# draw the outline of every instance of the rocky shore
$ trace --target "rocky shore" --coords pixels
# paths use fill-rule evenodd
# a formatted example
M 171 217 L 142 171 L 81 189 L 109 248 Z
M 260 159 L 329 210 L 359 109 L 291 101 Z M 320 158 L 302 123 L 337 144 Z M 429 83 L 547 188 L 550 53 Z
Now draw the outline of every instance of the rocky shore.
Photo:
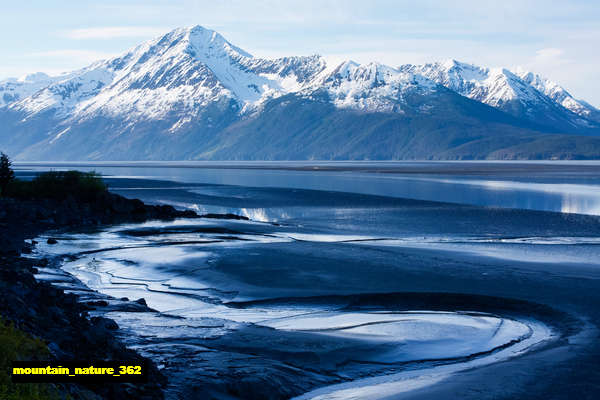
M 133 360 L 144 361 L 141 356 L 126 348 L 114 335 L 118 327 L 114 320 L 98 317 L 89 317 L 89 307 L 78 302 L 75 295 L 69 294 L 46 283 L 35 281 L 36 267 L 45 266 L 49 260 L 25 258 L 20 254 L 30 252 L 35 243 L 30 240 L 45 231 L 60 230 L 87 229 L 106 224 L 137 222 L 154 219 L 169 220 L 177 218 L 194 218 L 199 216 L 192 211 L 179 211 L 170 206 L 145 205 L 141 200 L 130 199 L 105 191 L 96 196 L 92 201 L 84 201 L 69 197 L 61 201 L 47 199 L 37 200 L 20 200 L 0 197 L 0 317 L 4 322 L 11 323 L 18 329 L 45 342 L 49 351 L 47 358 L 63 360 Z M 145 360 L 150 367 L 148 383 L 142 385 L 134 384 L 77 385 L 73 384 L 57 385 L 56 389 L 62 398 L 68 396 L 75 399 L 125 398 L 130 399 L 163 399 L 162 388 L 166 380 L 149 360 Z

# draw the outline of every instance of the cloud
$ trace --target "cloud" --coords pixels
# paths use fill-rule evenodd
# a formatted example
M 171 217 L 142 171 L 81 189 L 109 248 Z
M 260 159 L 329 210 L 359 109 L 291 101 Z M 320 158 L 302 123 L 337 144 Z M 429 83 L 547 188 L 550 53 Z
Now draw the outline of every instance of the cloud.
M 564 75 L 564 72 L 572 70 L 576 63 L 573 59 L 569 58 L 564 49 L 553 47 L 538 49 L 531 58 L 521 66 L 525 68 L 523 69 L 541 73 L 548 73 Z
M 61 36 L 66 38 L 79 40 L 84 39 L 104 39 L 127 38 L 142 38 L 158 36 L 170 30 L 167 28 L 144 26 L 112 26 L 110 27 L 105 27 L 85 28 L 68 30 L 59 32 Z
M 544 48 L 536 51 L 536 57 L 534 57 L 538 60 L 555 60 L 559 58 L 560 56 L 564 54 L 564 50 L 557 48 Z

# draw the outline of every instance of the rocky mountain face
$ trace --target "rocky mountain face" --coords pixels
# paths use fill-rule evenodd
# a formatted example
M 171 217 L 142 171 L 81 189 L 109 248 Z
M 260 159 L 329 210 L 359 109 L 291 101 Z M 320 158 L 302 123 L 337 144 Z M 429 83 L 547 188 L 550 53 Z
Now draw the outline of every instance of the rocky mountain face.
M 597 158 L 600 154 L 600 112 L 585 102 L 575 99 L 563 88 L 532 73 L 482 68 L 454 61 L 421 65 L 405 65 L 395 68 L 376 63 L 362 65 L 349 61 L 334 65 L 317 56 L 270 59 L 256 58 L 230 43 L 217 32 L 197 26 L 173 31 L 154 40 L 144 43 L 116 58 L 97 62 L 85 68 L 57 77 L 40 74 L 0 82 L 0 148 L 19 160 L 101 160 L 254 159 L 408 159 L 537 158 Z

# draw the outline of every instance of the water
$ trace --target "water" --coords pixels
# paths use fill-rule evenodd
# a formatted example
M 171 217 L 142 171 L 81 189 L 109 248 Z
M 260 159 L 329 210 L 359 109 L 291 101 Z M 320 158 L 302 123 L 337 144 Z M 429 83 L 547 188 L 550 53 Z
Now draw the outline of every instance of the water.
M 196 163 L 138 164 L 35 165 L 35 170 L 75 167 L 104 173 L 112 191 L 154 203 L 165 203 L 202 212 L 230 212 L 250 217 L 250 221 L 194 219 L 106 227 L 98 232 L 56 234 L 59 245 L 47 245 L 42 237 L 37 252 L 62 259 L 62 270 L 41 269 L 38 277 L 81 295 L 82 301 L 104 299 L 110 304 L 93 312 L 117 320 L 126 344 L 156 361 L 170 379 L 168 398 L 188 398 L 199 388 L 221 394 L 250 393 L 255 397 L 346 398 L 350 396 L 384 397 L 445 380 L 455 372 L 510 359 L 528 352 L 531 347 L 552 344 L 561 334 L 560 327 L 527 303 L 509 307 L 511 298 L 540 300 L 534 296 L 557 297 L 556 284 L 575 279 L 600 280 L 600 196 L 597 163 L 504 163 L 304 163 L 229 165 Z M 153 311 L 140 312 L 124 299 L 144 298 Z M 465 293 L 459 300 L 426 293 Z M 507 297 L 497 301 L 478 299 L 481 294 Z M 549 295 L 539 289 L 546 284 Z M 19 175 L 32 175 L 24 168 Z
M 366 162 L 332 162 L 210 163 L 206 162 L 120 163 L 20 163 L 16 165 L 22 168 L 43 170 L 50 169 L 75 169 L 94 170 L 109 176 L 148 178 L 198 184 L 234 185 L 248 187 L 277 187 L 336 191 L 477 205 L 600 215 L 600 162 L 588 161 L 584 162 Z

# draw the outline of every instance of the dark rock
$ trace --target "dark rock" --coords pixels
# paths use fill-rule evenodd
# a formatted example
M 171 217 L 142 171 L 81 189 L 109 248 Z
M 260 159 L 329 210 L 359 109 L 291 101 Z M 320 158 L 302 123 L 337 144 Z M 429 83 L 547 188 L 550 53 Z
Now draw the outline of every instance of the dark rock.
M 118 325 L 114 320 L 102 317 L 92 317 L 91 320 L 92 324 L 94 325 L 96 329 L 113 330 L 117 330 L 119 329 Z
M 47 243 L 48 244 L 56 244 L 59 242 L 54 238 L 48 238 Z
M 135 303 L 145 306 L 147 306 L 147 304 L 144 298 L 141 298 L 137 300 L 136 299 Z
M 88 306 L 95 307 L 104 307 L 108 306 L 108 302 L 103 300 L 98 300 L 94 301 L 89 301 L 84 303 Z
M 206 214 L 200 215 L 200 218 L 218 219 L 237 220 L 249 220 L 249 218 L 247 217 L 229 213 L 223 214 L 207 213 L 209 214 Z
M 63 351 L 58 344 L 54 342 L 51 342 L 47 344 L 47 346 L 49 350 L 54 357 L 58 359 L 66 359 L 68 358 L 68 354 Z
M 110 304 L 106 307 L 105 311 L 128 312 L 143 312 L 154 311 L 145 305 L 142 305 L 135 302 L 123 302 L 125 303 Z
M 197 213 L 191 210 L 185 210 L 183 211 L 178 211 L 179 215 L 178 217 L 181 218 L 197 218 L 199 217 Z

